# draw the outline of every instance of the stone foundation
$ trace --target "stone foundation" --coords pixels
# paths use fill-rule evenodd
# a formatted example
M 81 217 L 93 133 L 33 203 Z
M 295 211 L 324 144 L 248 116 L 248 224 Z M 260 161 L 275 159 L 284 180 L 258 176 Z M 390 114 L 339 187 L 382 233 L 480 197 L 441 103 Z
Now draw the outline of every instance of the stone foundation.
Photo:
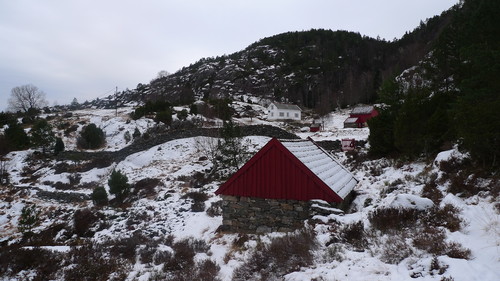
M 341 203 L 329 203 L 319 200 L 305 201 L 289 200 L 266 199 L 251 197 L 245 197 L 222 195 L 222 212 L 223 220 L 222 225 L 219 230 L 225 232 L 252 233 L 283 232 L 293 231 L 304 226 L 304 221 L 316 215 L 328 216 L 330 214 L 342 214 L 348 210 L 349 206 L 356 196 L 355 192 L 351 192 Z
M 223 196 L 222 208 L 223 218 L 223 223 L 220 229 L 221 231 L 245 233 L 262 233 L 278 231 L 283 232 L 288 232 L 303 227 L 304 223 L 310 216 L 310 204 L 308 201 L 286 200 L 265 199 L 259 198 L 228 196 Z

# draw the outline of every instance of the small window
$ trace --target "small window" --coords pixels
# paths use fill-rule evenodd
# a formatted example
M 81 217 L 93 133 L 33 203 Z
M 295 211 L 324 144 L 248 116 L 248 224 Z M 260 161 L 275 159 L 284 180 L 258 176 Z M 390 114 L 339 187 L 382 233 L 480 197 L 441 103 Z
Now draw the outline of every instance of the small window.
M 289 117 L 289 112 L 286 113 L 287 117 Z
M 284 112 L 279 112 L 279 116 L 282 117 L 284 117 Z
M 299 116 L 299 114 L 297 113 L 295 113 L 295 118 L 298 118 Z
M 270 113 L 271 117 L 273 117 L 273 112 Z

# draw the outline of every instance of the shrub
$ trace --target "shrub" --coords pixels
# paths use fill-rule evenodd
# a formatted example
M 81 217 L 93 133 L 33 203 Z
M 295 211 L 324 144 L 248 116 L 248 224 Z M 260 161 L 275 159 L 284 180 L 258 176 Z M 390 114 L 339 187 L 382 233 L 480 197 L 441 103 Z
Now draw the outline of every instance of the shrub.
M 93 123 L 92 123 L 83 128 L 83 129 L 77 141 L 77 144 L 79 148 L 88 149 L 96 149 L 102 147 L 105 143 L 105 136 L 104 132 Z
M 390 232 L 396 230 L 400 230 L 406 227 L 414 225 L 422 213 L 421 211 L 415 209 L 397 208 L 392 208 L 384 208 L 378 209 L 370 213 L 368 217 L 373 227 L 383 232 Z
M 195 192 L 190 192 L 181 197 L 184 199 L 189 198 L 193 200 L 193 205 L 192 203 L 191 210 L 194 212 L 203 212 L 205 209 L 205 204 L 204 202 L 208 199 L 208 195 L 206 194 L 207 193 L 194 191 Z
M 477 182 L 477 178 L 475 176 L 471 176 L 468 172 L 463 170 L 456 174 L 450 175 L 450 183 L 447 191 L 453 194 L 458 194 L 463 197 L 469 197 L 474 195 L 478 193 L 480 189 Z
M 134 184 L 133 193 L 135 195 L 139 195 L 139 197 L 143 197 L 150 196 L 155 194 L 155 188 L 162 182 L 158 179 L 154 178 L 146 178 L 138 181 Z
M 107 242 L 106 246 L 109 246 L 110 250 L 110 255 L 115 258 L 118 257 L 122 259 L 126 260 L 130 262 L 135 262 L 136 256 L 136 250 L 137 246 L 145 242 L 145 237 L 140 234 L 135 233 L 130 237 L 124 238 L 112 241 Z
M 424 197 L 431 199 L 434 203 L 434 204 L 438 205 L 441 201 L 443 197 L 442 193 L 441 192 L 437 187 L 436 181 L 432 180 L 424 184 L 421 195 Z
M 272 239 L 269 245 L 259 244 L 248 260 L 240 267 L 233 272 L 233 280 L 247 280 L 251 279 L 268 280 L 281 279 L 283 275 L 298 270 L 302 267 L 311 265 L 313 261 L 313 256 L 312 251 L 317 245 L 313 232 L 309 229 L 305 229 L 296 234 L 289 234 L 285 236 Z
M 185 109 L 181 110 L 183 111 L 177 112 L 177 116 L 179 119 L 180 120 L 185 121 L 188 116 L 188 111 Z
M 207 215 L 211 217 L 220 216 L 222 215 L 222 201 L 223 203 L 222 199 L 221 201 L 214 202 L 208 207 L 206 211 Z
M 445 234 L 443 230 L 435 227 L 425 227 L 423 230 L 417 233 L 413 240 L 413 246 L 419 249 L 427 252 L 434 255 L 442 255 L 446 247 L 445 238 L 446 238 Z
M 70 258 L 69 262 L 74 265 L 64 271 L 64 280 L 73 281 L 108 280 L 111 273 L 116 273 L 123 271 L 123 264 L 120 264 L 115 257 L 109 258 L 104 258 L 108 256 L 101 245 L 91 244 L 73 248 L 69 253 Z
M 185 239 L 175 243 L 171 246 L 174 250 L 174 254 L 171 259 L 164 264 L 164 271 L 179 271 L 186 268 L 191 268 L 194 264 L 194 257 L 196 253 L 189 240 Z
M 410 256 L 413 252 L 410 246 L 408 245 L 403 237 L 396 235 L 392 235 L 394 236 L 389 236 L 388 240 L 384 243 L 383 248 L 381 259 L 384 262 L 392 264 L 399 264 L 401 261 Z
M 457 215 L 460 213 L 460 209 L 451 204 L 447 204 L 440 208 L 435 208 L 430 210 L 435 212 L 430 212 L 429 217 L 434 221 L 437 226 L 442 226 L 448 229 L 453 232 L 460 230 L 463 223 L 463 220 Z
M 124 134 L 124 139 L 126 143 L 130 142 L 131 138 L 132 139 L 131 135 L 129 131 L 126 131 Z
M 434 256 L 431 262 L 430 267 L 430 271 L 431 275 L 437 274 L 441 275 L 445 273 L 448 267 L 448 265 L 443 265 L 441 264 L 436 256 Z
M 93 203 L 98 206 L 106 205 L 108 202 L 108 196 L 106 191 L 104 187 L 100 186 L 99 186 L 95 188 L 94 189 L 91 196 Z
M 357 248 L 362 249 L 365 247 L 366 243 L 364 227 L 364 223 L 362 221 L 358 221 L 360 222 L 350 224 L 345 226 L 340 230 L 340 234 L 343 240 L 344 241 L 348 243 Z
M 461 244 L 454 242 L 452 242 L 447 244 L 446 253 L 446 255 L 452 258 L 469 260 L 472 256 L 471 251 L 470 249 L 464 248 Z
M 122 202 L 128 194 L 130 190 L 130 186 L 128 183 L 128 178 L 123 174 L 119 171 L 115 170 L 114 169 L 108 181 L 108 184 L 110 189 L 110 193 L 115 195 L 118 201 Z
M 59 253 L 55 253 L 49 250 L 36 247 L 30 249 L 13 247 L 5 248 L 0 251 L 0 275 L 7 280 L 9 275 L 13 276 L 24 270 L 35 270 L 35 280 L 53 280 L 60 267 L 62 260 L 62 255 Z
M 75 234 L 76 234 L 81 237 L 92 237 L 94 233 L 90 230 L 91 226 L 98 220 L 97 216 L 89 209 L 87 208 L 85 209 L 80 209 L 76 211 L 75 211 L 73 219 L 74 229 Z

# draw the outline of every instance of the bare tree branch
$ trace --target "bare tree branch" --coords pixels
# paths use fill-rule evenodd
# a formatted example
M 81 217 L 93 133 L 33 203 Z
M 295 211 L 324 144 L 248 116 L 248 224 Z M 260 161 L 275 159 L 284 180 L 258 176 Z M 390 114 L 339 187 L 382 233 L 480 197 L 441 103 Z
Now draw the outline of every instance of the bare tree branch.
M 9 104 L 9 109 L 14 112 L 21 111 L 27 113 L 31 109 L 40 109 L 48 105 L 48 103 L 45 98 L 45 93 L 32 84 L 28 84 L 13 88 L 11 91 L 11 96 L 8 102 Z

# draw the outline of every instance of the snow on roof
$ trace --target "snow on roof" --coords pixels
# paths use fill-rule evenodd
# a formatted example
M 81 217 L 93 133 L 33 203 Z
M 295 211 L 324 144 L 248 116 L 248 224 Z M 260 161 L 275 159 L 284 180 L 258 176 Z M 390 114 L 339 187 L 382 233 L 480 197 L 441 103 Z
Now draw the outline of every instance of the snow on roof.
M 312 141 L 313 140 L 307 140 L 280 140 L 283 145 L 320 179 L 338 195 L 343 199 L 350 193 L 357 183 L 357 181 L 351 173 L 331 155 Z
M 297 110 L 301 111 L 300 107 L 296 106 L 298 105 L 289 104 L 285 104 L 273 102 L 272 104 L 274 104 L 278 109 L 289 110 Z
M 374 107 L 372 106 L 356 106 L 351 112 L 351 114 L 370 114 L 374 109 Z
M 345 123 L 357 123 L 355 122 L 359 119 L 356 117 L 349 117 L 351 118 L 347 118 L 344 122 Z

